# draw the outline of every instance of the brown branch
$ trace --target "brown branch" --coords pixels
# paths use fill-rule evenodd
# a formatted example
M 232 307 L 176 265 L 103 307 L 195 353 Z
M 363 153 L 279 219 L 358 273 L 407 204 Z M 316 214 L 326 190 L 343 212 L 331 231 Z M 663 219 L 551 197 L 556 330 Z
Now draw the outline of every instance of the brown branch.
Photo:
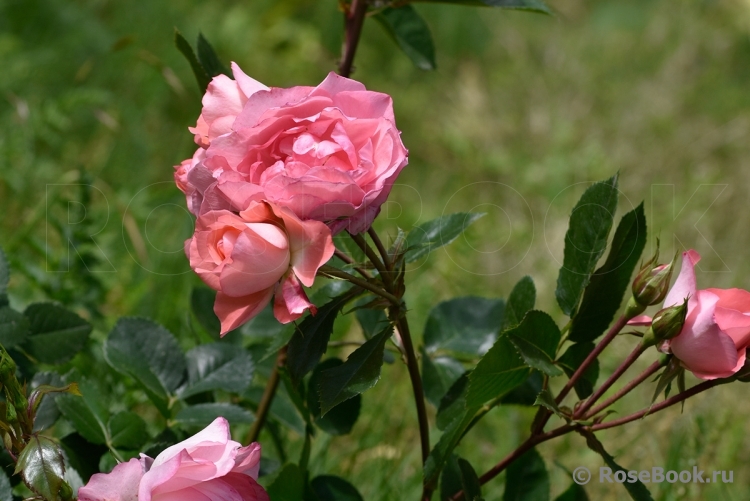
M 249 431 L 245 441 L 245 445 L 256 442 L 264 425 L 271 407 L 280 380 L 279 373 L 279 368 L 283 366 L 286 362 L 287 345 L 285 345 L 279 350 L 278 355 L 260 402 L 256 411 L 256 419 Z
M 362 28 L 367 10 L 367 0 L 353 0 L 349 12 L 346 13 L 345 24 L 345 38 L 342 59 L 339 66 L 339 74 L 345 77 L 349 77 L 352 71 L 352 67 Z
M 657 360 L 652 364 L 638 376 L 606 400 L 587 413 L 584 419 L 587 419 L 594 416 L 625 396 L 637 386 L 654 374 L 663 366 L 663 362 Z

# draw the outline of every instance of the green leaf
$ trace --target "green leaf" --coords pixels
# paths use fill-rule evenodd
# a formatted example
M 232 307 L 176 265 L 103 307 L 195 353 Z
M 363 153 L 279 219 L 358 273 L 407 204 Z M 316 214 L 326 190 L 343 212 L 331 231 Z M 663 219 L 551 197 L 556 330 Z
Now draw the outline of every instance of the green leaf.
M 354 486 L 342 478 L 330 475 L 321 475 L 314 478 L 311 483 L 311 488 L 316 495 L 319 501 L 363 501 L 363 498 Z
M 177 393 L 183 399 L 202 392 L 214 390 L 222 390 L 234 393 L 243 393 L 251 383 L 254 369 L 253 361 L 249 353 L 240 347 L 225 343 L 213 343 L 195 347 L 186 354 L 188 376 L 187 385 Z
M 355 311 L 355 315 L 362 328 L 364 334 L 367 339 L 369 339 L 380 332 L 390 323 L 384 311 L 380 309 L 374 309 L 360 308 Z M 366 301 L 371 301 L 371 296 L 362 299 Z
M 319 391 L 321 407 L 321 414 L 324 415 L 335 406 L 373 387 L 380 378 L 381 367 L 383 363 L 383 352 L 387 341 L 393 333 L 393 328 L 390 326 L 352 352 L 342 365 L 321 372 L 320 376 Z
M 559 496 L 557 497 L 555 501 L 589 501 L 589 498 L 583 486 L 578 484 L 574 482 L 570 484 L 569 488 Z
M 606 261 L 594 274 L 585 290 L 581 305 L 573 320 L 568 339 L 575 342 L 592 341 L 604 332 L 613 319 L 620 306 L 624 295 L 631 283 L 631 277 L 646 244 L 647 230 L 642 202 L 637 208 L 623 216 L 616 230 Z
M 480 406 L 489 401 L 500 397 L 525 381 L 529 373 L 526 365 L 530 360 L 539 366 L 542 355 L 553 356 L 560 339 L 560 332 L 553 320 L 546 313 L 534 310 L 528 313 L 519 325 L 506 331 L 498 339 L 494 346 L 485 354 L 469 377 L 470 381 L 469 393 L 467 399 L 467 406 Z M 525 347 L 522 352 L 527 359 L 521 359 L 514 344 L 521 344 Z M 531 352 L 536 358 L 532 358 Z
M 468 393 L 469 377 L 467 372 L 458 378 L 450 387 L 440 401 L 436 418 L 438 429 L 445 430 L 455 419 L 463 414 L 466 410 L 466 397 Z
M 502 397 L 500 403 L 507 405 L 516 405 L 531 406 L 535 405 L 537 395 L 542 390 L 543 382 L 543 377 L 539 371 L 532 371 L 525 381 Z
M 273 480 L 268 486 L 266 490 L 271 501 L 300 501 L 303 497 L 305 483 L 303 474 L 299 467 L 295 464 L 286 464 L 278 472 Z
M 233 424 L 238 424 L 243 423 L 248 424 L 254 422 L 255 418 L 250 412 L 236 405 L 228 403 L 203 403 L 186 407 L 179 411 L 175 417 L 175 421 L 184 426 L 190 428 L 201 428 L 206 426 L 219 417 L 223 417 Z
M 27 307 L 23 314 L 29 319 L 29 336 L 23 344 L 24 350 L 41 363 L 61 364 L 66 362 L 78 353 L 85 345 L 93 327 L 85 320 L 74 313 L 58 305 L 51 303 L 36 303 Z
M 550 496 L 550 483 L 548 474 L 543 460 L 539 454 L 535 449 L 531 449 L 510 464 L 507 471 L 506 478 L 506 483 L 503 501 L 548 501 Z
M 439 303 L 430 312 L 424 328 L 424 340 L 426 352 L 431 354 L 443 350 L 471 356 L 482 355 L 490 348 L 497 338 L 497 333 L 502 322 L 505 305 L 504 300 L 468 296 L 453 299 Z
M 191 292 L 191 308 L 198 322 L 205 328 L 208 333 L 218 339 L 220 332 L 220 321 L 214 312 L 213 307 L 216 295 L 215 291 L 207 287 L 194 287 Z
M 562 367 L 568 377 L 571 377 L 577 369 L 591 352 L 594 348 L 594 342 L 573 343 L 558 360 L 558 364 Z M 599 374 L 599 362 L 596 358 L 584 372 L 574 386 L 576 393 L 580 399 L 586 398 L 592 394 Z
M 308 381 L 307 402 L 308 408 L 314 419 L 316 425 L 331 435 L 344 435 L 350 433 L 359 416 L 362 398 L 361 395 L 357 395 L 335 406 L 322 417 L 321 412 L 318 391 L 322 371 L 341 366 L 345 363 L 337 358 L 328 358 L 317 365 Z
M 587 189 L 573 210 L 565 237 L 564 260 L 559 273 L 555 295 L 563 312 L 572 318 L 575 314 L 582 296 L 597 263 L 606 248 L 608 236 L 612 225 L 617 205 L 618 191 L 617 186 L 618 180 L 616 175 L 608 180 L 596 183 Z
M 287 355 L 287 365 L 291 377 L 294 384 L 298 384 L 306 374 L 315 367 L 327 348 L 337 315 L 351 298 L 349 291 L 334 298 L 329 302 L 318 308 L 317 314 L 308 316 L 301 322 L 289 341 Z
M 537 310 L 532 310 L 527 314 L 522 323 L 524 329 L 519 332 L 508 332 L 507 336 L 524 360 L 530 367 L 541 371 L 550 376 L 557 376 L 562 374 L 561 370 L 555 366 L 553 361 L 557 347 L 560 341 L 561 333 L 554 321 L 548 314 Z
M 15 473 L 21 473 L 24 483 L 34 492 L 48 500 L 57 500 L 59 492 L 64 482 L 65 468 L 62 452 L 57 443 L 47 437 L 34 434 L 30 437 L 26 446 L 19 455 L 16 466 Z
M 589 448 L 600 455 L 604 461 L 612 470 L 613 475 L 619 471 L 623 471 L 627 473 L 627 470 L 616 463 L 613 457 L 607 453 L 602 444 L 593 433 L 583 429 L 579 432 L 582 433 L 586 439 L 587 444 Z M 629 478 L 628 481 L 622 484 L 626 489 L 634 501 L 653 501 L 651 494 L 644 484 L 639 480 L 631 483 Z
M 279 387 L 271 405 L 270 414 L 272 418 L 300 435 L 304 435 L 306 424 L 287 394 L 285 388 Z M 264 387 L 252 387 L 245 393 L 245 397 L 256 405 L 261 401 L 264 391 Z
M 448 3 L 469 6 L 485 6 L 515 10 L 523 10 L 551 15 L 553 15 L 553 11 L 541 0 L 412 0 L 415 1 L 421 1 L 433 3 Z
M 456 213 L 447 216 L 443 216 L 415 227 L 409 232 L 406 242 L 407 251 L 405 255 L 405 262 L 410 263 L 453 241 L 473 223 L 484 215 L 484 213 Z
M 149 438 L 146 429 L 146 422 L 138 415 L 129 411 L 121 411 L 110 418 L 107 426 L 110 439 L 110 443 L 113 447 L 132 450 L 138 450 Z
M 466 408 L 448 425 L 438 441 L 431 451 L 424 465 L 424 475 L 425 483 L 431 483 L 436 481 L 440 473 L 454 449 L 459 443 L 465 432 L 474 419 L 479 407 Z
M 546 389 L 541 390 L 537 396 L 533 405 L 537 406 L 542 406 L 554 413 L 558 416 L 563 417 L 563 416 L 554 398 L 548 389 L 544 388 Z
M 536 297 L 536 290 L 533 280 L 528 276 L 524 276 L 514 287 L 509 297 L 505 308 L 501 330 L 502 331 L 517 325 L 522 321 L 526 313 L 534 308 Z
M 76 431 L 88 441 L 95 444 L 106 444 L 108 436 L 107 423 L 110 415 L 104 404 L 104 400 L 96 385 L 85 379 L 80 379 L 78 385 L 82 396 L 70 395 L 59 395 L 55 401 L 59 410 L 72 425 Z
M 0 500 L 5 501 L 13 501 L 12 489 L 9 478 L 3 470 L 0 470 Z
M 223 74 L 233 78 L 232 74 L 228 68 L 221 62 L 213 48 L 203 35 L 199 33 L 197 41 L 197 58 L 203 68 L 210 78 Z
M 422 377 L 425 395 L 428 401 L 437 407 L 443 397 L 451 386 L 465 371 L 463 365 L 458 361 L 449 357 L 437 357 L 433 360 L 422 348 Z
M 190 44 L 176 28 L 175 30 L 174 36 L 175 38 L 175 44 L 178 49 L 188 61 L 195 76 L 201 94 L 205 92 L 211 79 L 198 60 Z
M 44 397 L 38 405 L 34 421 L 34 431 L 38 431 L 49 428 L 56 422 L 60 415 L 60 412 L 55 402 L 59 394 L 57 393 L 51 393 Z M 30 384 L 31 388 L 36 389 L 44 385 L 59 387 L 64 385 L 62 378 L 56 372 L 37 372 L 33 377 Z
M 131 376 L 144 387 L 150 397 L 165 417 L 169 415 L 167 404 L 170 395 L 177 389 L 184 379 L 186 368 L 185 358 L 175 337 L 163 327 L 147 319 L 135 318 L 120 318 L 108 336 L 104 345 L 104 355 L 109 364 L 120 373 Z
M 434 45 L 429 27 L 425 21 L 413 7 L 408 4 L 398 8 L 386 8 L 376 15 L 375 18 L 399 47 L 411 60 L 419 68 L 425 70 L 432 70 L 436 68 Z
M 448 460 L 441 476 L 440 486 L 441 490 L 440 499 L 450 499 L 452 495 L 459 491 L 463 491 L 462 501 L 470 501 L 481 500 L 481 488 L 477 474 L 469 462 L 453 453 Z
M 0 310 L 0 343 L 6 350 L 24 342 L 28 338 L 30 324 L 29 319 L 21 313 L 14 310 L 9 307 L 2 307 Z
M 6 256 L 3 250 L 0 247 L 0 295 L 7 293 L 7 288 L 9 283 L 10 277 L 10 267 Z

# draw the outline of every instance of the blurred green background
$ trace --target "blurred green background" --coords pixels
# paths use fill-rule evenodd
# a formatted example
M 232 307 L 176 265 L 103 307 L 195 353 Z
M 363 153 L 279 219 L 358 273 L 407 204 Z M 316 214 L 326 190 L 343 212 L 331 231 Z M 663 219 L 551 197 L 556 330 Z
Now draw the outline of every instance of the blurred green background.
M 416 70 L 373 20 L 366 22 L 353 76 L 374 90 L 391 93 L 410 160 L 375 226 L 387 236 L 445 213 L 468 210 L 488 213 L 464 237 L 409 270 L 407 298 L 414 332 L 420 333 L 430 306 L 455 295 L 506 296 L 518 278 L 531 274 L 540 292 L 538 305 L 564 322 L 553 295 L 569 211 L 589 183 L 621 172 L 621 212 L 645 200 L 650 233 L 648 254 L 659 235 L 664 255 L 694 247 L 704 256 L 698 275 L 699 287 L 750 287 L 750 205 L 750 1 L 562 0 L 550 2 L 558 16 L 420 3 L 416 8 L 429 21 L 437 47 L 438 71 Z M 335 0 L 314 2 L 295 0 L 129 2 L 106 0 L 0 0 L 0 245 L 9 253 L 14 272 L 10 298 L 15 307 L 46 298 L 73 306 L 94 321 L 100 336 L 122 315 L 150 316 L 181 336 L 190 337 L 189 289 L 199 282 L 190 271 L 181 246 L 193 229 L 182 194 L 172 185 L 172 166 L 191 155 L 195 147 L 188 131 L 200 112 L 200 95 L 188 65 L 173 45 L 173 26 L 192 41 L 202 31 L 225 61 L 235 61 L 251 76 L 270 86 L 315 85 L 337 66 L 343 21 Z M 604 443 L 625 467 L 637 468 L 734 470 L 733 485 L 651 485 L 661 500 L 746 499 L 750 496 L 750 447 L 746 385 L 721 387 L 644 422 L 600 434 Z M 366 499 L 416 499 L 421 479 L 413 405 L 403 365 L 385 367 L 382 382 L 364 397 L 363 414 L 350 437 L 332 438 L 320 433 L 313 450 L 313 473 L 337 472 L 359 487 Z M 533 410 L 509 407 L 494 410 L 458 449 L 480 472 L 490 467 L 525 437 Z M 565 468 L 601 466 L 580 437 L 571 436 L 542 446 L 555 496 L 570 483 Z M 591 499 L 625 499 L 624 488 L 591 483 Z M 607 352 L 603 371 L 611 371 L 630 348 L 622 339 Z M 619 406 L 621 410 L 642 408 L 651 396 L 646 387 Z M 503 476 L 486 485 L 487 500 L 501 498 Z

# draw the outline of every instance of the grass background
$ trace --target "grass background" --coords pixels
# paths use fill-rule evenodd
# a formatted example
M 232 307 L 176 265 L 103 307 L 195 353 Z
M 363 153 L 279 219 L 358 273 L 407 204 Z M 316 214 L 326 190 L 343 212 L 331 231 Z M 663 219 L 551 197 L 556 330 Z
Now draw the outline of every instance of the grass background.
M 372 89 L 392 94 L 410 161 L 376 225 L 385 235 L 460 209 L 488 212 L 464 237 L 410 269 L 407 282 L 413 329 L 419 336 L 430 306 L 455 295 L 506 296 L 518 278 L 531 274 L 539 290 L 538 305 L 565 323 L 553 295 L 569 211 L 588 183 L 621 172 L 621 213 L 644 200 L 650 230 L 648 253 L 659 235 L 665 256 L 688 247 L 702 252 L 698 286 L 750 288 L 750 205 L 750 1 L 741 0 L 679 2 L 662 0 L 559 0 L 550 3 L 560 14 L 555 18 L 517 12 L 418 3 L 417 8 L 431 25 L 439 59 L 437 72 L 417 71 L 372 20 L 366 23 L 354 75 Z M 172 180 L 172 166 L 193 153 L 192 137 L 187 131 L 200 111 L 200 96 L 187 64 L 171 43 L 173 26 L 193 40 L 201 30 L 224 60 L 236 60 L 249 75 L 271 86 L 314 85 L 336 66 L 341 40 L 341 15 L 334 3 L 297 0 L 123 2 L 108 0 L 0 0 L 0 243 L 10 255 L 14 270 L 11 302 L 18 307 L 48 297 L 79 307 L 105 334 L 119 315 L 151 316 L 181 336 L 190 337 L 189 288 L 196 283 L 182 252 L 182 241 L 192 233 L 192 221 Z M 750 494 L 747 386 L 736 384 L 719 388 L 647 420 L 600 434 L 603 442 L 625 467 L 734 470 L 732 485 L 661 485 L 651 490 L 661 500 L 747 499 Z M 365 396 L 362 417 L 349 437 L 331 439 L 321 433 L 313 446 L 313 471 L 343 474 L 369 499 L 416 499 L 420 481 L 415 418 L 404 367 L 396 363 L 383 371 L 383 381 Z M 524 438 L 533 410 L 510 407 L 493 410 L 458 449 L 481 473 Z M 595 471 L 601 461 L 573 436 L 540 446 L 551 475 L 553 496 L 568 487 L 568 471 L 582 464 Z M 605 374 L 630 350 L 628 340 L 618 340 L 602 360 Z M 624 488 L 591 483 L 591 499 L 625 499 Z M 623 410 L 641 408 L 652 392 L 645 387 L 618 406 Z M 485 487 L 488 501 L 502 497 L 502 476 Z

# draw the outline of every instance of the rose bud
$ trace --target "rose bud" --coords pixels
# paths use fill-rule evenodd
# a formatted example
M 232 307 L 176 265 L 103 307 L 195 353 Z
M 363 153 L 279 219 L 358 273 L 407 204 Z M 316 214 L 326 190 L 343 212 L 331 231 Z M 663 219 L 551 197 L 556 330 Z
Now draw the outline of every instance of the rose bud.
M 638 303 L 645 306 L 654 305 L 663 301 L 669 291 L 669 288 L 676 259 L 667 264 L 653 265 L 658 259 L 658 248 L 653 258 L 641 268 L 632 285 L 632 290 L 633 296 Z
M 686 300 L 680 304 L 664 308 L 654 315 L 651 325 L 643 338 L 642 342 L 643 346 L 651 346 L 673 338 L 679 334 L 683 328 L 686 319 L 688 308 L 688 301 Z

